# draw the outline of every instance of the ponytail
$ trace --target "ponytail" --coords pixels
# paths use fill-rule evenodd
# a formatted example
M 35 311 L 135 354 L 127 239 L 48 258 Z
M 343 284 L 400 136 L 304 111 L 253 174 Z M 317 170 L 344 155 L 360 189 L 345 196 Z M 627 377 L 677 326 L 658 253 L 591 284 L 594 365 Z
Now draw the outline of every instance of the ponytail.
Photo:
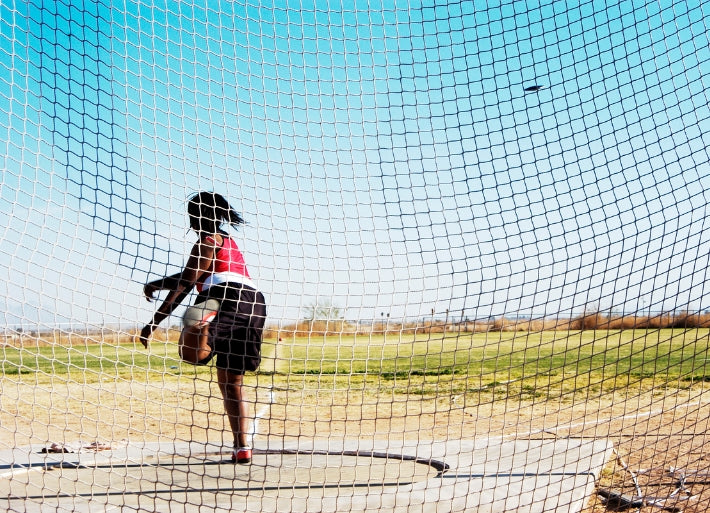
M 216 210 L 218 216 L 222 215 L 221 220 L 235 227 L 241 224 L 244 224 L 244 220 L 239 213 L 234 210 L 223 196 L 216 193 L 212 193 L 214 196 Z

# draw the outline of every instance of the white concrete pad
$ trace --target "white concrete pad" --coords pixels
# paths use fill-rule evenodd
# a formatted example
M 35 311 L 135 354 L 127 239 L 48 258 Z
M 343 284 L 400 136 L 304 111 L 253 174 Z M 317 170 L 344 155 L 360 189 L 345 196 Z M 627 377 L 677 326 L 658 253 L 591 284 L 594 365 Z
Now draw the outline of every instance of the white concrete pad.
M 580 511 L 594 489 L 595 480 L 611 455 L 612 444 L 605 440 L 577 439 L 532 440 L 485 439 L 438 442 L 347 441 L 330 439 L 305 441 L 299 444 L 283 444 L 275 440 L 255 448 L 252 465 L 234 465 L 229 461 L 230 451 L 210 444 L 166 443 L 120 444 L 109 450 L 96 451 L 83 449 L 69 453 L 41 453 L 42 447 L 28 447 L 0 452 L 0 510 L 37 512 L 160 511 L 205 511 L 306 512 L 378 511 L 383 512 L 573 513 Z

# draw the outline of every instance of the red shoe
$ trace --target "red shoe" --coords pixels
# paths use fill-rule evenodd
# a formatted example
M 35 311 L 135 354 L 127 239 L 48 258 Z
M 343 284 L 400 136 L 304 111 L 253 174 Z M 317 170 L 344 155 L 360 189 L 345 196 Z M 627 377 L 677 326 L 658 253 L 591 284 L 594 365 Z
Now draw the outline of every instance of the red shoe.
M 251 463 L 252 455 L 252 449 L 249 447 L 242 447 L 240 448 L 235 448 L 232 453 L 232 457 L 231 458 L 233 463 L 246 464 Z

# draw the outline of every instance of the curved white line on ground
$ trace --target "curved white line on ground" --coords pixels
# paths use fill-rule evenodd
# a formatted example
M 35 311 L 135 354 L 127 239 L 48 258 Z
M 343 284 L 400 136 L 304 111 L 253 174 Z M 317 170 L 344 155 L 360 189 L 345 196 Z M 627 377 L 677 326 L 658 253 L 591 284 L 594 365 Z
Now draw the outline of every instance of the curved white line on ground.
M 636 414 L 612 417 L 590 421 L 583 421 L 578 423 L 539 429 L 521 433 L 517 433 L 510 435 L 505 435 L 501 438 L 514 438 L 522 436 L 555 432 L 561 430 L 573 429 L 577 427 L 597 425 L 614 421 L 633 419 L 637 419 L 645 417 L 651 417 L 668 411 L 668 409 L 658 409 L 646 412 L 640 412 Z M 675 406 L 671 409 L 688 408 L 695 406 L 702 406 L 704 403 L 700 400 L 690 403 L 684 403 Z

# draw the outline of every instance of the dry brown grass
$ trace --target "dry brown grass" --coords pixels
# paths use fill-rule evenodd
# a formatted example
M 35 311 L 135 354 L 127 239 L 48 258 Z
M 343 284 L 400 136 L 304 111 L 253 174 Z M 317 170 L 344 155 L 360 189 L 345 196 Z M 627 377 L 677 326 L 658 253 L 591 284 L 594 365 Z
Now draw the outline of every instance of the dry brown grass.
M 113 345 L 132 344 L 137 342 L 138 329 L 128 330 L 118 330 L 110 328 L 76 331 L 55 330 L 44 332 L 22 332 L 0 337 L 0 346 L 4 345 L 17 348 L 22 347 L 42 347 L 55 345 L 65 347 L 71 347 L 101 344 L 109 344 Z M 177 342 L 180 335 L 180 330 L 173 328 L 157 330 L 153 337 L 156 341 L 164 341 Z
M 360 324 L 356 322 L 340 321 L 304 321 L 279 329 L 267 329 L 266 338 L 322 336 L 334 336 L 347 334 L 358 335 L 457 333 L 502 332 L 578 331 L 591 330 L 667 329 L 674 328 L 690 329 L 710 327 L 710 314 L 686 313 L 666 313 L 650 316 L 629 315 L 623 316 L 610 316 L 597 312 L 583 314 L 574 318 L 558 317 L 525 319 L 501 317 L 491 320 L 483 320 L 456 322 L 435 321 L 411 323 L 377 322 Z
M 665 313 L 649 316 L 628 315 L 624 316 L 610 316 L 595 312 L 572 318 L 559 317 L 526 319 L 500 317 L 493 320 L 481 320 L 458 322 L 446 322 L 439 320 L 409 323 L 381 322 L 362 323 L 344 320 L 303 321 L 280 328 L 266 327 L 264 334 L 265 340 L 278 340 L 286 337 L 339 336 L 345 335 L 364 336 L 434 334 L 441 333 L 521 332 L 650 329 L 685 329 L 710 328 L 710 313 Z M 44 332 L 22 332 L 0 337 L 0 346 L 19 347 L 56 345 L 65 346 L 78 346 L 108 342 L 115 345 L 135 343 L 138 330 L 117 330 L 106 328 L 90 331 L 74 332 L 59 330 Z M 180 333 L 178 328 L 159 329 L 153 336 L 158 340 L 178 341 Z
M 570 321 L 571 330 L 608 330 L 645 329 L 668 329 L 677 328 L 686 329 L 705 328 L 710 327 L 710 314 L 679 312 L 681 313 L 662 313 L 649 316 L 605 316 L 599 313 L 585 314 Z

